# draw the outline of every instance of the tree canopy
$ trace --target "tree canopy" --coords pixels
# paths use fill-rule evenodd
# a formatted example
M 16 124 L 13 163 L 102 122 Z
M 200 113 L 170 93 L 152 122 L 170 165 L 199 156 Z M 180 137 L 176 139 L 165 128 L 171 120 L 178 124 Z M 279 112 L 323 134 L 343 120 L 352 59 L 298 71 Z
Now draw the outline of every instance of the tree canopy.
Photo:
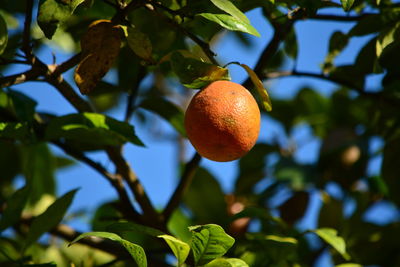
M 1 0 L 0 12 L 0 266 L 188 266 L 223 267 L 261 266 L 296 267 L 319 266 L 320 259 L 327 256 L 334 267 L 376 266 L 387 267 L 400 266 L 400 208 L 400 162 L 397 157 L 400 147 L 400 5 L 390 0 L 283 0 L 158 0 Z M 183 122 L 185 109 L 193 93 L 214 81 L 232 79 L 232 68 L 242 68 L 247 78 L 241 83 L 256 97 L 264 122 L 272 122 L 280 129 L 279 136 L 266 140 L 261 138 L 247 155 L 236 161 L 237 171 L 230 193 L 222 189 L 219 179 L 202 163 L 202 157 L 196 152 L 188 157 L 189 146 Z M 178 176 L 169 200 L 159 207 L 154 204 L 143 183 L 146 177 L 137 177 L 132 163 L 123 152 L 127 146 L 147 146 L 137 129 L 145 129 L 159 140 L 173 144 L 179 152 L 174 167 Z M 114 192 L 114 200 L 98 204 L 94 213 L 71 213 L 69 209 L 79 188 L 57 195 L 57 173 L 64 168 L 81 168 L 88 166 L 97 178 L 108 182 L 110 191 Z M 310 72 L 298 63 L 301 32 L 297 26 L 308 21 L 346 23 L 351 29 L 332 32 L 328 41 L 315 36 L 312 41 L 325 46 L 326 55 L 317 72 Z M 252 67 L 233 53 L 227 61 L 218 57 L 214 49 L 225 34 L 231 34 L 238 46 L 252 48 L 252 35 L 265 41 L 265 46 Z M 74 112 L 42 111 L 36 107 L 45 99 L 28 92 L 33 83 L 51 86 L 73 108 Z M 316 159 L 309 162 L 302 161 L 301 145 L 295 137 L 300 126 L 309 130 L 308 138 L 319 143 Z M 290 77 L 295 79 L 296 93 L 280 98 L 273 94 L 275 82 Z M 247 13 L 257 9 L 271 28 L 270 36 L 260 35 L 260 26 L 249 20 Z M 335 87 L 329 94 L 312 85 L 304 87 L 303 77 L 329 83 Z M 80 232 L 68 223 L 79 216 L 87 216 L 89 232 Z M 355 42 L 361 45 L 343 65 L 336 59 Z M 305 228 L 300 223 L 311 211 L 316 226 Z M 371 211 L 383 218 L 390 207 L 391 217 L 381 222 L 367 218 Z M 172 131 L 153 130 L 160 121 L 166 122 Z M 155 154 L 154 161 L 147 163 L 149 168 L 158 168 Z M 106 158 L 107 163 L 95 159 L 99 153 Z M 58 61 L 60 53 L 68 54 L 65 61 Z M 372 163 L 379 161 L 379 166 L 371 173 Z M 46 60 L 38 55 L 47 52 Z

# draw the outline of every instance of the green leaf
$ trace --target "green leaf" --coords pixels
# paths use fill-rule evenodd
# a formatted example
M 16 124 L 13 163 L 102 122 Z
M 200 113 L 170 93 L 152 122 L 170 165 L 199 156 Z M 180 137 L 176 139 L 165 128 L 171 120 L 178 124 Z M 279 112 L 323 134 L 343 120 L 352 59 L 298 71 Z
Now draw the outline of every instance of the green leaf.
M 156 237 L 157 237 L 164 234 L 164 233 L 157 229 L 151 227 L 138 224 L 131 222 L 118 222 L 110 225 L 106 227 L 107 231 L 118 232 L 137 232 L 144 233 L 151 236 Z
M 29 188 L 28 186 L 24 186 L 18 190 L 14 192 L 14 193 L 7 201 L 6 207 L 4 211 L 2 212 L 2 216 L 0 219 L 0 232 L 11 226 L 17 222 L 19 221 L 22 211 L 24 207 L 27 202 L 29 194 Z
M 354 2 L 354 0 L 341 0 L 343 10 L 347 12 L 348 11 L 350 10 Z
M 123 239 L 118 235 L 113 233 L 107 232 L 88 232 L 80 235 L 72 241 L 69 245 L 70 246 L 73 244 L 86 237 L 97 237 L 109 239 L 113 241 L 115 241 L 121 244 L 130 254 L 138 266 L 139 267 L 147 267 L 147 261 L 145 253 L 142 247 L 138 245 L 132 243 L 124 239 Z
M 230 0 L 211 0 L 211 1 L 215 6 L 229 14 L 244 23 L 250 24 L 250 22 L 246 15 L 241 12 Z
M 284 41 L 284 50 L 286 54 L 290 57 L 294 59 L 296 59 L 298 55 L 298 43 L 295 29 L 293 28 L 292 28 L 287 35 Z
M 178 261 L 178 266 L 182 266 L 184 263 L 189 254 L 190 250 L 190 246 L 186 243 L 170 235 L 161 235 L 157 237 L 164 239 L 173 252 Z
M 399 34 L 400 23 L 398 23 L 393 27 L 391 27 L 382 31 L 381 32 L 378 37 L 376 43 L 376 54 L 379 58 L 380 57 L 384 49 L 395 41 L 398 40 Z
M 181 109 L 171 102 L 164 98 L 155 96 L 146 98 L 141 102 L 139 106 L 160 116 L 170 123 L 174 127 L 177 132 L 183 136 L 186 136 L 186 133 L 184 125 L 184 115 Z
M 85 1 L 83 0 L 41 0 L 39 4 L 38 17 L 37 15 L 38 24 L 41 29 L 44 33 L 47 38 L 51 39 L 53 35 L 59 26 L 63 23 L 71 16 L 78 5 Z
M 58 225 L 63 218 L 75 195 L 78 189 L 74 189 L 65 194 L 57 200 L 51 205 L 40 215 L 36 217 L 33 221 L 25 241 L 25 249 L 36 241 L 43 234 Z
M 247 263 L 240 259 L 234 258 L 219 258 L 212 261 L 205 265 L 203 266 L 206 267 L 248 267 L 249 265 Z
M 349 260 L 350 258 L 346 251 L 346 247 L 345 242 L 343 238 L 337 235 L 337 230 L 330 228 L 318 228 L 320 229 L 313 230 L 311 230 L 327 243 L 330 245 L 343 256 L 344 259 Z
M 206 19 L 216 23 L 225 28 L 232 31 L 238 31 L 251 34 L 255 36 L 260 37 L 260 35 L 256 29 L 251 25 L 247 23 L 245 23 L 232 16 L 224 14 L 223 14 L 201 13 L 197 15 L 200 16 Z
M 95 147 L 96 148 L 101 148 L 105 146 L 117 146 L 129 142 L 143 147 L 143 144 L 135 134 L 134 128 L 127 123 L 116 120 L 102 114 L 92 113 L 80 113 L 78 114 L 72 114 L 59 117 L 52 119 L 48 125 L 45 132 L 45 138 L 48 140 L 53 140 L 61 138 L 64 138 L 68 140 L 78 141 L 83 144 Z
M 263 84 L 256 74 L 250 67 L 245 64 L 238 64 L 241 66 L 245 69 L 254 85 L 257 90 L 258 94 L 260 97 L 262 101 L 264 107 L 266 111 L 272 111 L 272 104 L 269 95 L 267 91 L 264 87 Z
M 150 40 L 148 36 L 139 30 L 135 27 L 127 27 L 126 32 L 125 30 L 127 41 L 129 46 L 136 55 L 143 59 L 147 61 L 152 61 L 152 45 Z
M 193 58 L 184 57 L 180 52 L 174 52 L 171 57 L 171 62 L 172 68 L 178 77 L 183 85 L 189 88 L 195 89 L 204 87 L 210 83 L 214 81 L 221 80 L 230 80 L 228 69 L 220 67 L 216 65 L 198 60 Z
M 224 194 L 218 182 L 215 177 L 204 168 L 198 168 L 194 176 L 191 184 L 189 188 L 187 193 L 184 197 L 184 203 L 194 214 L 196 219 L 200 221 L 212 221 L 224 225 L 227 221 L 227 216 L 220 216 L 225 213 L 227 209 Z M 203 197 L 207 195 L 207 198 Z M 200 198 L 203 201 L 199 201 Z
M 7 25 L 2 15 L 0 13 L 0 56 L 4 52 L 7 46 L 8 40 L 8 36 Z
M 399 177 L 400 169 L 400 165 L 398 162 L 398 152 L 400 148 L 400 138 L 387 142 L 384 147 L 383 152 L 383 160 L 381 170 L 381 174 L 383 179 L 387 186 L 389 193 L 389 198 L 393 201 L 398 205 L 400 204 L 400 181 Z
M 55 159 L 48 146 L 46 143 L 37 143 L 22 147 L 22 173 L 24 174 L 27 184 L 31 186 L 31 190 L 29 200 L 30 203 L 36 203 L 45 194 L 55 195 L 56 184 L 54 175 L 55 167 Z
M 235 193 L 240 195 L 247 194 L 251 194 L 255 185 L 266 175 L 265 168 L 265 157 L 271 153 L 279 151 L 279 147 L 272 146 L 265 143 L 257 143 L 246 155 L 239 160 L 239 172 L 235 184 Z
M 34 117 L 35 112 L 35 108 L 37 104 L 37 102 L 31 98 L 24 94 L 14 90 L 8 90 L 7 95 L 9 96 L 12 101 L 13 106 L 16 114 L 19 120 L 24 121 L 32 122 Z
M 329 73 L 332 69 L 334 60 L 347 45 L 348 43 L 349 37 L 345 34 L 340 31 L 335 31 L 330 37 L 328 53 L 326 57 L 325 56 L 325 61 L 323 65 L 323 69 L 324 73 Z
M 194 261 L 196 265 L 202 265 L 206 264 L 212 260 L 224 255 L 234 243 L 235 241 L 232 237 L 225 233 L 225 232 L 221 226 L 213 224 L 208 224 L 206 225 L 201 225 L 189 227 L 189 229 L 192 233 L 192 237 L 190 245 L 193 253 Z
M 7 138 L 24 141 L 29 139 L 30 135 L 29 127 L 28 127 L 27 123 L 6 122 L 0 122 L 0 137 Z
M 280 245 L 291 246 L 296 246 L 298 242 L 297 239 L 296 239 L 292 237 L 285 237 L 274 235 L 266 235 L 264 239 L 270 241 L 274 243 L 279 243 Z

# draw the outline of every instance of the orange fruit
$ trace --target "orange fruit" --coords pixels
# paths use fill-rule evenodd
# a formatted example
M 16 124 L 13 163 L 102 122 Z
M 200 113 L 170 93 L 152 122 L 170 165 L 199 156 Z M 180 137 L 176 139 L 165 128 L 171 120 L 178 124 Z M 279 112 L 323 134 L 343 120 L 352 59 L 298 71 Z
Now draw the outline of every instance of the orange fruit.
M 186 111 L 184 123 L 188 138 L 198 153 L 204 157 L 214 161 L 224 162 L 235 160 L 245 155 L 254 145 L 258 137 L 260 129 L 260 111 L 255 100 L 249 91 L 239 84 L 228 81 L 216 81 L 199 91 L 192 99 Z

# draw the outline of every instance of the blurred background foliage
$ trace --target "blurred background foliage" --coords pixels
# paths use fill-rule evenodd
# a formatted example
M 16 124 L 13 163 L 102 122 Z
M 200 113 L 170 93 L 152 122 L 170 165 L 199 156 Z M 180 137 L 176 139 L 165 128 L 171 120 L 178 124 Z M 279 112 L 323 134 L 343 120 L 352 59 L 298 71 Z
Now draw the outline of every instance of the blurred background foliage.
M 263 122 L 272 123 L 280 132 L 268 140 L 260 140 L 246 156 L 236 162 L 237 171 L 230 193 L 224 190 L 215 175 L 202 164 L 193 173 L 192 182 L 164 226 L 148 225 L 167 231 L 183 241 L 189 240 L 191 235 L 187 226 L 211 223 L 220 224 L 236 241 L 226 256 L 240 258 L 250 266 L 321 266 L 321 257 L 329 257 L 329 264 L 344 267 L 367 266 L 400 267 L 399 225 L 400 185 L 400 83 L 400 4 L 390 0 L 352 0 L 332 1 L 300 0 L 231 0 L 244 13 L 258 8 L 272 30 L 265 48 L 252 68 L 272 93 L 277 80 L 296 76 L 296 93 L 286 97 L 271 96 L 273 110 L 268 113 L 262 109 Z M 45 0 L 41 1 L 3 0 L 0 4 L 0 69 L 2 73 L 0 79 L 0 212 L 0 266 L 55 266 L 127 266 L 133 263 L 117 252 L 107 253 L 107 245 L 93 248 L 80 244 L 67 248 L 63 240 L 70 241 L 74 235 L 63 230 L 60 220 L 36 230 L 34 244 L 26 247 L 26 237 L 32 238 L 32 223 L 56 198 L 56 170 L 77 165 L 79 161 L 90 165 L 96 161 L 87 160 L 93 151 L 107 151 L 108 147 L 130 143 L 143 145 L 131 127 L 144 129 L 155 139 L 175 144 L 178 152 L 176 167 L 183 176 L 190 163 L 186 163 L 192 150 L 185 139 L 183 112 L 194 91 L 180 83 L 197 77 L 206 63 L 218 65 L 212 50 L 228 30 L 198 14 L 224 14 L 212 1 L 172 0 L 151 1 L 93 0 L 79 1 Z M 108 117 L 80 116 L 61 116 L 35 109 L 41 98 L 32 98 L 19 89 L 14 88 L 16 84 L 32 81 L 51 84 L 64 95 L 46 68 L 54 62 L 39 63 L 31 58 L 48 47 L 69 55 L 69 65 L 63 72 L 66 82 L 71 80 L 73 67 L 79 62 L 80 40 L 90 24 L 98 19 L 109 19 L 134 29 L 123 39 L 120 51 L 110 71 L 112 78 L 103 79 L 84 99 L 90 102 L 97 112 Z M 141 231 L 126 231 L 110 226 L 119 220 L 147 224 L 128 216 L 120 198 L 99 204 L 89 223 L 89 230 L 115 232 L 125 239 L 143 247 L 154 266 L 167 266 L 173 262 L 163 244 Z M 352 23 L 349 31 L 334 31 L 327 42 L 326 54 L 318 72 L 309 72 L 298 65 L 299 43 L 297 24 L 307 20 Z M 318 141 L 319 149 L 315 160 L 305 162 L 301 153 L 307 153 L 295 139 L 300 126 L 309 130 L 308 142 Z M 336 64 L 336 59 L 352 42 L 360 38 L 366 40 L 347 64 Z M 38 25 L 36 14 L 45 3 L 56 6 L 69 6 L 68 15 L 55 9 L 49 18 L 42 18 L 47 24 Z M 324 93 L 323 89 L 301 83 L 303 77 L 331 82 L 335 87 L 331 94 Z M 311 230 L 334 228 L 345 243 L 345 252 L 335 247 L 339 242 Z M 235 41 L 250 50 L 253 44 L 247 33 L 234 31 Z M 305 217 L 312 213 L 316 222 L 313 229 L 304 225 Z M 202 63 L 191 73 L 186 66 L 191 59 Z M 154 114 L 168 122 L 175 131 L 166 131 Z M 83 215 L 77 212 L 67 214 L 63 223 Z M 26 30 L 26 16 L 33 9 L 32 25 Z M 91 166 L 98 171 L 115 172 L 109 164 L 105 167 Z M 247 79 L 242 83 L 254 93 L 252 83 Z M 368 171 L 376 160 L 381 162 L 374 172 Z M 148 167 L 157 168 L 156 154 Z M 317 35 L 311 42 L 324 44 Z M 134 203 L 133 208 L 143 211 L 143 206 Z M 233 54 L 230 61 L 242 61 Z M 17 180 L 22 178 L 24 187 L 18 186 Z M 371 89 L 371 79 L 379 80 Z M 70 82 L 72 90 L 78 92 L 76 85 Z M 119 121 L 110 118 L 117 112 Z M 35 242 L 45 231 L 49 234 Z M 371 212 L 379 218 L 369 219 Z M 320 207 L 311 204 L 320 200 Z M 55 152 L 61 149 L 65 154 Z

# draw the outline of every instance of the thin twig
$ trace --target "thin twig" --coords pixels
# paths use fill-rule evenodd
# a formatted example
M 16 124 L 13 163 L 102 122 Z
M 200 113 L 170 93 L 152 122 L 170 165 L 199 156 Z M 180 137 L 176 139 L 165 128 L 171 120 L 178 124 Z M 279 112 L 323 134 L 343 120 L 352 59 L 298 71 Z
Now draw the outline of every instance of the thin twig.
M 364 18 L 373 15 L 378 15 L 374 13 L 365 13 L 355 16 L 342 16 L 338 15 L 322 14 L 318 14 L 311 16 L 307 17 L 308 19 L 323 20 L 335 21 L 346 22 L 355 22 L 359 21 Z
M 81 53 L 78 53 L 76 54 L 67 60 L 60 64 L 56 66 L 56 67 L 53 74 L 58 75 L 67 71 L 75 66 L 80 62 L 81 58 Z
M 50 74 L 45 76 L 45 81 L 54 86 L 68 101 L 74 108 L 80 112 L 94 112 L 94 108 L 86 101 L 78 95 L 69 83 L 60 75 L 57 76 Z
M 175 21 L 169 18 L 155 9 L 157 15 L 162 19 L 179 31 L 184 35 L 188 37 L 200 47 L 207 56 L 212 63 L 216 65 L 219 65 L 215 58 L 216 54 L 212 51 L 209 44 L 201 39 L 200 38 L 183 27 Z
M 141 221 L 140 215 L 133 206 L 125 189 L 122 179 L 120 177 L 109 172 L 100 164 L 87 157 L 82 153 L 78 151 L 73 150 L 68 146 L 62 143 L 58 142 L 52 142 L 60 148 L 67 154 L 91 167 L 104 177 L 113 187 L 117 191 L 119 198 L 120 206 L 125 217 L 135 220 L 137 222 Z
M 147 74 L 146 69 L 145 67 L 141 66 L 140 66 L 138 70 L 136 81 L 130 91 L 127 98 L 127 102 L 124 119 L 125 122 L 129 122 L 135 109 L 135 101 L 137 97 L 139 89 L 140 84 L 143 79 L 146 75 Z
M 272 38 L 263 51 L 257 62 L 255 68 L 254 66 L 254 71 L 258 76 L 262 76 L 262 73 L 266 65 L 276 53 L 278 49 L 280 44 L 285 38 L 292 28 L 295 21 L 289 19 L 283 24 L 274 25 L 274 33 Z M 250 77 L 243 83 L 244 88 L 249 88 L 253 85 Z
M 27 59 L 31 59 L 32 57 L 32 48 L 30 44 L 31 34 L 30 36 L 31 28 L 32 17 L 33 7 L 33 0 L 27 0 L 26 3 L 25 19 L 22 40 L 22 46 L 21 50 L 24 52 Z
M 170 199 L 162 213 L 164 221 L 168 223 L 168 220 L 174 211 L 178 206 L 182 198 L 189 187 L 194 176 L 195 172 L 198 167 L 202 157 L 196 152 L 190 161 L 186 165 L 181 177 L 179 183 Z
M 128 185 L 134 195 L 136 200 L 140 206 L 142 210 L 144 215 L 152 226 L 159 228 L 163 228 L 164 226 L 160 224 L 161 219 L 159 215 L 152 204 L 150 199 L 144 189 L 142 185 L 139 181 L 137 176 L 133 171 L 129 164 L 122 155 L 122 147 L 115 147 L 107 149 L 107 153 L 109 157 L 114 164 L 117 170 L 117 173 L 121 175 Z

